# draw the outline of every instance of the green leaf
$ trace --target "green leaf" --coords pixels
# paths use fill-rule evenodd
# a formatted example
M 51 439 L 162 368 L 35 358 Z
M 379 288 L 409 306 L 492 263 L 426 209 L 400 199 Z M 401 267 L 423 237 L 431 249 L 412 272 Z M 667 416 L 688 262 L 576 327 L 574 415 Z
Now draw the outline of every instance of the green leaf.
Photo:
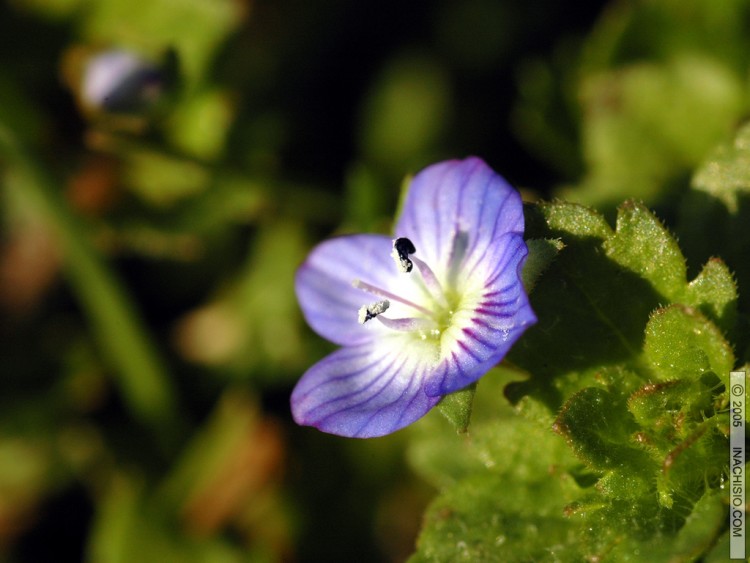
M 454 480 L 441 480 L 449 487 L 429 507 L 412 562 L 431 561 L 456 561 L 541 560 L 553 553 L 565 560 L 580 558 L 574 532 L 562 509 L 580 492 L 577 483 L 563 470 L 572 464 L 564 442 L 544 428 L 524 419 L 511 415 L 500 419 L 473 423 L 471 440 L 455 437 L 449 442 L 437 438 L 423 445 L 419 456 L 424 461 L 425 449 L 442 459 L 460 460 L 461 469 Z
M 707 268 L 718 254 L 729 270 L 723 273 L 712 271 L 711 282 L 707 285 L 717 287 L 713 292 L 714 305 L 710 307 L 690 302 L 691 296 L 685 295 L 686 303 L 699 307 L 723 329 L 731 333 L 734 322 L 734 308 L 746 314 L 750 311 L 750 295 L 746 292 L 737 292 L 737 287 L 746 287 L 750 282 L 750 262 L 747 258 L 747 249 L 750 244 L 750 230 L 746 227 L 750 222 L 750 185 L 747 181 L 750 176 L 750 125 L 741 128 L 733 144 L 720 145 L 693 176 L 692 189 L 681 201 L 676 231 L 682 241 L 689 261 L 696 264 L 708 261 Z M 737 335 L 740 340 L 737 351 L 744 350 L 750 342 L 750 332 L 744 330 Z M 711 265 L 712 270 L 719 270 L 717 266 Z M 737 298 L 736 305 L 731 302 Z
M 731 213 L 736 213 L 739 206 L 738 197 L 743 194 L 750 195 L 750 123 L 739 130 L 733 142 L 722 144 L 715 149 L 706 162 L 694 175 L 692 184 L 695 189 L 711 195 L 723 202 Z
M 628 399 L 628 410 L 633 414 L 638 425 L 642 427 L 665 427 L 666 431 L 672 433 L 674 425 L 674 416 L 681 412 L 686 400 L 694 394 L 693 388 L 696 382 L 689 380 L 672 380 L 659 383 L 648 383 L 630 395 Z M 639 441 L 648 443 L 648 436 L 639 437 Z
M 637 197 L 651 203 L 658 201 L 675 183 L 680 182 L 717 142 L 727 135 L 736 119 L 743 113 L 743 80 L 725 64 L 714 58 L 681 52 L 661 62 L 641 61 L 584 75 L 578 92 L 583 105 L 582 144 L 588 171 L 585 181 L 574 190 L 566 190 L 564 197 L 589 204 L 610 205 L 627 197 Z
M 451 422 L 459 434 L 463 434 L 467 432 L 470 424 L 474 397 L 476 392 L 476 382 L 461 390 L 449 394 L 443 397 L 438 406 L 439 411 Z
M 535 230 L 545 230 L 549 229 L 552 233 L 563 234 L 579 239 L 588 238 L 605 239 L 612 234 L 612 230 L 602 215 L 595 210 L 578 204 L 561 201 L 554 202 L 541 202 L 535 206 L 528 206 L 527 222 L 531 225 L 526 229 L 534 234 Z
M 676 518 L 657 520 L 658 515 L 642 503 L 628 503 L 618 502 L 608 506 L 582 505 L 571 507 L 569 512 L 572 517 L 584 518 L 585 510 L 596 510 L 600 522 L 616 520 L 617 526 L 604 528 L 596 526 L 586 530 L 582 539 L 588 547 L 586 551 L 587 560 L 640 561 L 694 561 L 711 548 L 726 523 L 726 511 L 722 494 L 713 492 L 705 495 L 695 504 L 689 516 L 684 519 Z M 723 555 L 718 561 L 726 561 L 729 548 L 725 548 Z M 676 525 L 680 527 L 678 533 L 673 533 Z M 664 509 L 657 508 L 661 513 Z
M 654 310 L 670 303 L 683 303 L 707 312 L 708 318 L 720 320 L 722 328 L 730 328 L 734 320 L 735 289 L 730 274 L 720 262 L 710 261 L 694 281 L 687 283 L 685 261 L 674 238 L 642 204 L 627 202 L 620 207 L 614 232 L 599 213 L 575 204 L 556 202 L 540 204 L 527 210 L 527 233 L 532 238 L 558 238 L 565 246 L 531 293 L 531 302 L 540 320 L 511 351 L 509 359 L 533 375 L 528 381 L 512 385 L 508 395 L 516 402 L 529 391 L 555 411 L 574 393 L 595 383 L 603 365 L 632 364 L 643 379 L 653 376 L 639 364 L 646 326 Z M 727 346 L 719 330 L 712 325 L 710 339 L 715 339 L 719 348 Z M 716 365 L 717 369 L 729 364 L 725 361 Z M 673 376 L 663 373 L 662 381 Z
M 571 394 L 596 382 L 594 378 L 601 365 L 612 365 L 639 356 L 645 325 L 652 310 L 666 300 L 656 289 L 663 284 L 659 265 L 674 258 L 669 251 L 648 259 L 653 265 L 638 262 L 623 250 L 629 244 L 645 244 L 637 240 L 638 227 L 629 228 L 632 221 L 620 220 L 623 232 L 614 232 L 599 213 L 578 205 L 554 202 L 541 204 L 528 210 L 527 234 L 532 238 L 559 238 L 565 246 L 531 293 L 531 301 L 539 319 L 538 324 L 530 329 L 509 354 L 509 359 L 533 375 L 528 381 L 514 385 L 509 393 L 514 402 L 531 391 L 553 411 L 557 411 Z M 639 220 L 647 213 L 636 206 Z M 631 206 L 622 213 L 630 215 Z
M 457 435 L 450 421 L 439 413 L 431 413 L 409 429 L 412 435 L 409 457 L 410 464 L 425 478 L 438 487 L 446 487 L 476 472 L 490 471 L 505 473 L 536 458 L 537 454 L 526 450 L 526 442 L 521 434 L 530 430 L 535 436 L 539 433 L 552 439 L 545 444 L 554 449 L 547 455 L 557 459 L 554 463 L 576 464 L 564 441 L 549 430 L 553 417 L 546 418 L 541 422 L 520 418 L 514 408 L 503 396 L 503 390 L 510 381 L 517 380 L 522 374 L 504 366 L 494 368 L 479 381 L 473 404 L 471 433 Z
M 551 475 L 541 470 L 539 477 L 520 480 L 495 477 L 487 479 L 479 476 L 465 480 L 432 503 L 425 516 L 424 528 L 418 540 L 416 554 L 410 559 L 410 563 L 457 561 L 486 562 L 509 561 L 540 561 L 553 557 L 559 560 L 579 560 L 581 555 L 569 522 L 564 518 L 562 501 L 573 486 L 560 475 Z
M 682 301 L 687 305 L 698 308 L 704 315 L 715 323 L 724 332 L 731 332 L 736 324 L 738 302 L 737 287 L 733 277 L 725 263 L 720 258 L 712 258 L 704 266 L 700 273 L 693 281 L 689 283 L 683 297 Z
M 527 293 L 531 292 L 539 276 L 544 272 L 564 246 L 559 240 L 541 240 L 536 239 L 527 241 L 528 251 L 528 256 L 522 274 L 523 283 Z
M 677 535 L 672 545 L 665 550 L 663 545 L 664 554 L 674 560 L 681 557 L 685 560 L 692 560 L 697 558 L 713 545 L 718 534 L 724 528 L 727 518 L 724 495 L 720 492 L 707 492 L 694 506 L 684 525 Z
M 577 457 L 589 467 L 596 470 L 621 469 L 625 466 L 640 472 L 649 465 L 649 460 L 641 451 L 630 445 L 630 437 L 637 427 L 621 397 L 600 388 L 589 387 L 582 390 L 573 396 L 564 406 L 553 426 L 553 430 L 564 437 Z
M 374 162 L 389 172 L 401 174 L 405 168 L 424 164 L 425 156 L 429 154 L 440 137 L 445 119 L 451 108 L 451 89 L 448 75 L 442 66 L 429 58 L 413 56 L 402 56 L 391 61 L 373 86 L 363 108 L 359 143 L 367 160 Z
M 590 558 L 648 552 L 658 539 L 673 547 L 696 502 L 718 488 L 725 465 L 726 437 L 719 430 L 724 379 L 736 360 L 721 328 L 732 328 L 736 314 L 736 289 L 730 273 L 720 260 L 709 261 L 696 279 L 688 284 L 685 260 L 674 238 L 643 204 L 627 202 L 619 208 L 615 231 L 596 212 L 573 204 L 543 203 L 527 210 L 529 238 L 556 238 L 566 244 L 529 296 L 539 321 L 512 350 L 508 359 L 530 375 L 526 381 L 509 382 L 505 394 L 532 420 L 544 420 L 543 410 L 558 414 L 552 427 L 564 438 L 582 465 L 567 471 L 585 490 L 565 509 L 582 535 L 582 551 Z
M 665 298 L 671 299 L 679 295 L 685 284 L 686 270 L 685 261 L 675 240 L 664 227 L 646 207 L 639 203 L 628 201 L 618 208 L 616 235 L 605 242 L 604 248 L 608 256 L 627 269 L 650 281 L 656 291 Z
M 688 510 L 707 485 L 719 491 L 724 479 L 725 467 L 723 463 L 706 463 L 706 460 L 716 460 L 726 456 L 728 449 L 728 443 L 725 437 L 718 429 L 715 417 L 699 425 L 683 440 L 674 447 L 664 458 L 661 469 L 657 476 L 657 488 L 660 504 L 671 509 L 675 501 Z
M 654 378 L 663 381 L 682 378 L 697 378 L 710 371 L 725 380 L 734 365 L 734 356 L 730 346 L 724 339 L 718 328 L 701 314 L 694 309 L 679 305 L 658 310 L 652 315 L 646 328 L 646 337 L 644 349 L 646 359 L 653 368 Z

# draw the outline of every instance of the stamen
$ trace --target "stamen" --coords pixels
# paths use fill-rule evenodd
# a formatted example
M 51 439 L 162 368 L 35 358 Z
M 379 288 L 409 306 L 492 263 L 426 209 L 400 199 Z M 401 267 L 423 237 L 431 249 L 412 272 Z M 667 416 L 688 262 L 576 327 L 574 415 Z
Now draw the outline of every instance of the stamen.
M 423 307 L 403 298 L 388 291 L 382 289 L 360 280 L 354 280 L 351 284 L 355 287 L 377 296 L 382 297 L 388 300 L 395 301 L 403 304 L 421 312 L 426 316 L 430 317 L 435 316 L 433 312 Z
M 353 280 L 352 285 L 357 288 L 368 292 L 384 299 L 373 304 L 362 306 L 359 310 L 358 315 L 359 323 L 363 324 L 372 319 L 377 317 L 380 322 L 389 328 L 400 331 L 418 331 L 424 333 L 438 331 L 436 312 L 390 292 L 360 280 Z M 429 266 L 421 260 L 412 256 L 416 253 L 416 249 L 410 238 L 400 237 L 393 240 L 393 248 L 391 254 L 401 272 L 410 273 L 416 263 L 423 285 L 422 289 L 431 295 L 433 302 L 444 308 L 448 306 L 441 284 Z M 398 302 L 420 312 L 425 318 L 414 318 L 410 317 L 394 319 L 379 316 L 390 307 L 390 301 Z
M 428 319 L 420 318 L 403 318 L 393 319 L 379 315 L 378 320 L 387 327 L 394 330 L 410 332 L 413 331 L 422 331 L 426 332 L 436 330 L 437 326 L 434 322 Z
M 393 249 L 391 254 L 395 261 L 399 269 L 403 273 L 407 273 L 411 272 L 413 265 L 412 260 L 409 259 L 409 254 L 416 254 L 416 248 L 410 239 L 403 237 L 393 240 Z
M 358 320 L 359 324 L 363 324 L 383 313 L 389 308 L 390 304 L 388 300 L 382 300 L 368 305 L 364 305 L 359 309 L 358 316 Z

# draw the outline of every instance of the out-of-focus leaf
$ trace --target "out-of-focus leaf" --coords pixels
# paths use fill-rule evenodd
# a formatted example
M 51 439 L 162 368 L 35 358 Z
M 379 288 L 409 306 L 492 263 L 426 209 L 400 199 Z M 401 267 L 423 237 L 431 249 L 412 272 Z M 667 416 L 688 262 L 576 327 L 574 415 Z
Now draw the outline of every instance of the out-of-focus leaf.
M 583 148 L 588 170 L 583 184 L 565 192 L 566 197 L 590 204 L 611 204 L 627 197 L 636 197 L 651 202 L 658 201 L 662 193 L 675 182 L 685 177 L 705 156 L 712 147 L 729 133 L 734 122 L 744 109 L 742 81 L 718 61 L 709 58 L 681 55 L 666 63 L 642 63 L 587 77 L 582 88 L 584 101 Z
M 424 165 L 427 157 L 431 154 L 442 131 L 450 106 L 450 87 L 446 73 L 437 63 L 428 59 L 409 57 L 394 61 L 385 70 L 373 88 L 364 110 L 361 143 L 363 152 L 368 159 L 394 174 L 401 174 L 412 167 Z
M 88 3 L 82 26 L 83 35 L 94 43 L 122 45 L 156 55 L 169 46 L 177 51 L 188 82 L 194 84 L 204 76 L 217 48 L 241 20 L 243 10 L 242 3 L 231 0 L 198 0 L 187 2 L 176 0 L 156 0 L 140 5 L 134 12 L 132 4 L 124 0 L 95 0 Z
M 170 117 L 169 130 L 169 135 L 176 147 L 188 154 L 206 160 L 212 160 L 221 155 L 224 149 L 229 127 L 234 116 L 232 104 L 227 94 L 217 89 L 197 92 L 186 99 L 176 109 Z
M 616 66 L 640 58 L 660 58 L 681 52 L 705 52 L 723 61 L 731 68 L 744 68 L 748 38 L 747 33 L 748 25 L 747 16 L 749 9 L 746 0 L 728 0 L 719 4 L 710 0 L 666 0 L 654 3 L 644 2 L 612 5 L 605 11 L 586 40 L 584 62 L 584 71 L 595 71 Z M 724 37 L 726 41 L 715 41 L 718 36 Z
M 61 197 L 52 177 L 45 173 L 43 164 L 34 160 L 18 142 L 12 131 L 0 127 L 0 151 L 8 168 L 6 172 L 13 195 L 25 201 L 39 218 L 49 223 L 60 241 L 64 266 L 72 287 L 92 326 L 93 333 L 112 367 L 126 403 L 134 416 L 150 427 L 166 449 L 173 444 L 174 433 L 179 424 L 171 382 L 164 369 L 159 356 L 125 291 L 87 239 L 83 228 Z
M 201 539 L 182 536 L 175 533 L 173 517 L 167 513 L 161 512 L 148 501 L 148 494 L 140 480 L 129 476 L 116 474 L 101 495 L 86 553 L 88 560 L 106 563 L 125 563 L 133 561 L 177 561 L 192 562 L 215 561 L 219 563 L 262 562 L 268 559 L 256 550 L 241 549 L 222 538 Z
M 10 542 L 32 522 L 39 503 L 53 486 L 52 469 L 54 462 L 51 445 L 46 439 L 12 436 L 7 433 L 7 429 L 3 429 L 0 435 L 0 508 L 0 539 Z
M 17 4 L 21 4 L 23 8 L 30 11 L 34 11 L 46 17 L 53 19 L 71 17 L 87 0 L 26 0 L 22 2 L 14 2 Z
M 347 176 L 346 187 L 345 216 L 349 222 L 346 226 L 354 232 L 377 232 L 382 229 L 385 216 L 388 215 L 387 221 L 391 221 L 390 212 L 386 212 L 387 193 L 394 190 L 387 190 L 374 170 L 362 163 L 358 163 L 351 167 Z
M 684 189 L 686 178 L 716 142 L 722 140 L 747 110 L 746 56 L 750 43 L 749 7 L 744 0 L 729 0 L 718 5 L 710 0 L 665 1 L 657 2 L 612 3 L 604 9 L 581 45 L 570 41 L 556 50 L 551 58 L 527 63 L 522 72 L 514 124 L 520 135 L 544 159 L 554 163 L 577 187 L 564 191 L 565 197 L 587 203 L 612 207 L 625 198 L 637 197 L 651 204 L 670 199 L 678 189 Z
M 733 142 L 719 145 L 707 159 L 705 163 L 695 174 L 692 181 L 694 189 L 710 194 L 723 202 L 731 214 L 736 214 L 739 206 L 738 197 L 742 194 L 750 195 L 750 123 L 739 130 Z
M 208 171 L 202 166 L 196 162 L 149 150 L 134 150 L 126 156 L 124 180 L 127 187 L 137 194 L 145 201 L 156 206 L 169 206 L 182 199 L 195 195 L 208 187 L 210 179 Z
M 32 144 L 38 142 L 43 125 L 41 116 L 28 101 L 11 75 L 5 74 L 7 73 L 0 69 L 0 124 L 15 132 L 22 142 Z
M 517 33 L 517 12 L 508 5 L 487 0 L 470 0 L 459 3 L 451 3 L 440 6 L 437 23 L 437 32 L 441 46 L 455 59 L 467 67 L 479 69 L 486 68 L 495 69 L 509 53 L 514 41 L 514 33 Z
M 232 390 L 225 393 L 208 422 L 191 442 L 155 498 L 163 511 L 179 515 L 182 523 L 191 536 L 210 537 L 231 526 L 241 522 L 248 533 L 257 536 L 257 527 L 265 528 L 264 519 L 269 516 L 276 519 L 274 536 L 283 536 L 288 524 L 280 510 L 277 489 L 278 473 L 284 453 L 284 446 L 278 426 L 271 421 L 263 418 L 256 400 L 244 392 Z
M 178 326 L 177 335 L 178 344 L 185 356 L 196 362 L 224 366 L 238 377 L 245 378 L 252 375 L 257 367 L 264 366 L 260 373 L 269 375 L 280 368 L 294 366 L 301 370 L 303 364 L 302 321 L 295 298 L 293 283 L 295 270 L 303 260 L 305 246 L 298 226 L 293 222 L 283 223 L 279 222 L 264 227 L 251 251 L 245 266 L 232 288 L 226 290 L 211 303 L 185 317 Z

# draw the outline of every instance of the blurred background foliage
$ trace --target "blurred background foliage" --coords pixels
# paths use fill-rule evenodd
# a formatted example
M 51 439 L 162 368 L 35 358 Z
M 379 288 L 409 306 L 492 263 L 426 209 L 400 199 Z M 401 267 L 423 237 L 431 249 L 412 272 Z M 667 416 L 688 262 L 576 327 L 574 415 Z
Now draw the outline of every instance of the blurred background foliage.
M 331 348 L 304 326 L 294 298 L 293 273 L 313 243 L 339 231 L 388 231 L 403 177 L 438 159 L 480 154 L 529 198 L 556 196 L 595 206 L 611 218 L 617 203 L 634 196 L 653 208 L 681 238 L 693 275 L 718 246 L 740 283 L 750 281 L 746 239 L 735 237 L 747 216 L 747 179 L 729 165 L 719 171 L 734 182 L 726 194 L 713 166 L 691 179 L 702 162 L 748 148 L 732 142 L 749 106 L 750 4 L 744 0 L 683 0 L 584 2 L 497 0 L 385 2 L 228 0 L 6 0 L 0 7 L 0 169 L 2 176 L 2 242 L 0 256 L 0 561 L 400 561 L 412 553 L 425 507 L 451 470 L 434 470 L 452 459 L 427 460 L 440 413 L 432 413 L 413 430 L 374 441 L 347 441 L 292 425 L 287 398 L 298 376 Z M 145 72 L 128 83 L 125 107 L 107 105 L 84 89 L 97 57 L 114 49 L 137 58 Z M 525 434 L 524 422 L 513 422 L 510 431 Z

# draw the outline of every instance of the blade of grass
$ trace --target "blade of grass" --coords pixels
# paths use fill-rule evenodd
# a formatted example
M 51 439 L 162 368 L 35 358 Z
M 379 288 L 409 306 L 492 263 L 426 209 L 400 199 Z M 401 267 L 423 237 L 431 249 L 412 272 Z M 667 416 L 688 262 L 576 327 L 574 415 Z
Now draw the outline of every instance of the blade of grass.
M 22 182 L 21 194 L 53 228 L 61 247 L 66 277 L 90 324 L 93 335 L 111 368 L 126 405 L 134 419 L 151 430 L 162 447 L 169 448 L 175 445 L 179 424 L 174 391 L 166 370 L 127 292 L 89 241 L 83 223 L 71 211 L 51 175 L 44 171 L 44 165 L 33 158 L 17 141 L 12 133 L 0 123 L 0 170 Z

